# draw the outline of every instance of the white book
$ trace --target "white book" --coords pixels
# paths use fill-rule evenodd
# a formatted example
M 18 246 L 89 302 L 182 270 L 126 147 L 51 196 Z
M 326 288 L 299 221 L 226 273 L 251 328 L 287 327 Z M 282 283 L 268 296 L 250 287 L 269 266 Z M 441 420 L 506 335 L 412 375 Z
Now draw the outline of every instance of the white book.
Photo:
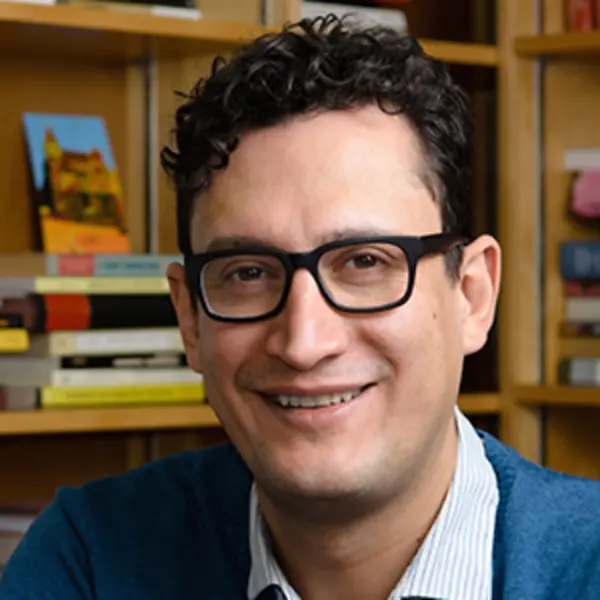
M 354 21 L 362 25 L 370 26 L 375 25 L 384 25 L 397 30 L 403 33 L 407 33 L 408 27 L 406 17 L 403 11 L 398 9 L 349 5 L 341 3 L 312 2 L 306 0 L 302 2 L 302 18 L 314 18 L 332 13 L 339 17 L 349 15 L 349 20 Z
M 30 350 L 21 356 L 31 356 L 94 356 L 112 354 L 133 354 L 153 352 L 184 352 L 183 345 L 180 333 L 177 327 L 159 327 L 139 329 L 112 329 L 73 331 L 56 331 L 44 334 L 35 334 L 30 337 Z
M 94 368 L 40 369 L 36 370 L 29 368 L 26 359 L 21 361 L 21 365 L 11 369 L 0 366 L 0 381 L 3 386 L 28 386 L 43 387 L 47 386 L 60 387 L 93 387 L 100 386 L 105 387 L 129 385 L 149 385 L 197 383 L 201 381 L 201 377 L 188 367 L 150 369 L 146 368 L 133 369 L 115 368 Z
M 584 148 L 572 148 L 565 150 L 563 159 L 564 163 L 564 171 L 573 172 L 586 171 L 596 169 L 600 169 L 600 147 L 586 147 Z

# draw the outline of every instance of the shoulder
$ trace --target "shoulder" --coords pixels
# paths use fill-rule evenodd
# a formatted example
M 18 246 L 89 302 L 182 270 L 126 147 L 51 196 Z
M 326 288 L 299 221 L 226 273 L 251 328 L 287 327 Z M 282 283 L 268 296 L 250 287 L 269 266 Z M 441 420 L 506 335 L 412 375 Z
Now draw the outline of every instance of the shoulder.
M 531 535 L 542 534 L 550 538 L 560 538 L 565 547 L 574 542 L 580 549 L 582 544 L 592 545 L 600 551 L 600 521 L 598 517 L 600 506 L 600 481 L 561 473 L 526 460 L 512 449 L 489 435 L 482 433 L 487 455 L 496 473 L 500 495 L 500 517 L 506 519 L 507 523 Z
M 137 516 L 145 510 L 152 511 L 159 505 L 162 512 L 168 509 L 174 512 L 177 508 L 209 506 L 214 509 L 221 507 L 225 510 L 230 500 L 247 495 L 251 480 L 250 475 L 240 457 L 230 444 L 200 450 L 181 453 L 148 463 L 124 474 L 93 480 L 79 487 L 62 488 L 56 498 L 65 508 L 77 510 L 82 509 L 100 516 L 109 512 L 109 508 L 125 514 L 134 509 Z
M 600 586 L 600 482 L 557 472 L 526 460 L 510 448 L 487 434 L 479 432 L 485 443 L 486 453 L 496 473 L 500 499 L 498 508 L 494 538 L 494 556 L 495 578 L 507 599 L 576 598 L 580 600 L 597 599 Z
M 248 505 L 251 477 L 240 457 L 232 446 L 226 445 L 205 450 L 183 453 L 152 462 L 124 474 L 95 480 L 78 487 L 61 487 L 52 503 L 34 522 L 8 563 L 0 589 L 1 597 L 45 597 L 41 590 L 50 590 L 52 596 L 66 599 L 140 597 L 154 598 L 156 590 L 165 590 L 166 597 L 183 597 L 184 590 L 202 590 L 211 582 L 226 589 L 247 572 Z M 13 596 L 8 593 L 16 590 L 27 590 L 29 595 Z

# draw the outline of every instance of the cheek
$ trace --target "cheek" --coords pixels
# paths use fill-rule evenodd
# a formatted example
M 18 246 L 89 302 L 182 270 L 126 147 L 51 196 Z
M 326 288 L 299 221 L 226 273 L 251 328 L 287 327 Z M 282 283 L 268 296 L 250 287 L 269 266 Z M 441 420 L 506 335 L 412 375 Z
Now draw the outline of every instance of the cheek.
M 255 354 L 258 341 L 258 332 L 251 326 L 216 322 L 205 317 L 200 320 L 199 329 L 199 346 L 198 350 L 204 370 L 204 376 L 207 388 L 214 390 L 230 390 L 235 384 L 236 372 Z
M 364 334 L 369 336 L 369 342 L 392 367 L 396 376 L 396 385 L 405 390 L 413 389 L 417 391 L 448 380 L 459 369 L 460 339 L 458 329 L 455 325 L 455 314 L 452 303 L 438 295 L 425 293 L 415 289 L 415 294 L 407 304 L 385 315 L 381 315 L 377 320 L 367 324 Z

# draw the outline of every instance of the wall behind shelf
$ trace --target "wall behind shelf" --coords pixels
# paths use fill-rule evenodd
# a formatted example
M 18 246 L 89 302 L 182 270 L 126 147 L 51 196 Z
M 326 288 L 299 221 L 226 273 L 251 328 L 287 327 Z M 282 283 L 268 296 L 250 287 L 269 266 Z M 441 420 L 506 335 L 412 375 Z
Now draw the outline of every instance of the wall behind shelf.
M 99 64 L 91 65 L 64 59 L 9 57 L 0 55 L 0 111 L 2 115 L 0 122 L 0 205 L 5 217 L 0 220 L 0 252 L 7 253 L 35 250 L 36 245 L 29 187 L 29 171 L 22 125 L 22 113 L 28 111 L 86 114 L 99 114 L 106 119 L 116 160 L 119 167 L 127 200 L 128 215 L 133 247 L 136 251 L 143 251 L 145 244 L 144 125 L 143 116 L 144 96 L 143 79 L 137 67 Z

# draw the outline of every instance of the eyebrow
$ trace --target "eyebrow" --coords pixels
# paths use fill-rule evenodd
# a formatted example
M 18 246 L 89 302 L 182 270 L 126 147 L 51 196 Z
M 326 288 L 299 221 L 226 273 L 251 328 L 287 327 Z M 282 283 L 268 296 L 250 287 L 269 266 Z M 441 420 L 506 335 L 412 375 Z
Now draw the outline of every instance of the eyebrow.
M 209 252 L 239 248 L 258 247 L 269 249 L 278 250 L 278 247 L 259 238 L 247 236 L 222 236 L 214 239 L 210 242 L 205 251 L 205 252 Z
M 393 236 L 400 236 L 404 233 L 396 231 L 392 232 L 384 229 L 373 227 L 369 228 L 361 227 L 362 228 L 348 227 L 327 232 L 318 238 L 316 246 L 317 247 L 333 242 L 356 238 L 363 238 Z M 210 242 L 205 251 L 208 252 L 240 248 L 261 248 L 282 251 L 281 247 L 257 237 L 249 236 L 222 236 L 214 239 Z

